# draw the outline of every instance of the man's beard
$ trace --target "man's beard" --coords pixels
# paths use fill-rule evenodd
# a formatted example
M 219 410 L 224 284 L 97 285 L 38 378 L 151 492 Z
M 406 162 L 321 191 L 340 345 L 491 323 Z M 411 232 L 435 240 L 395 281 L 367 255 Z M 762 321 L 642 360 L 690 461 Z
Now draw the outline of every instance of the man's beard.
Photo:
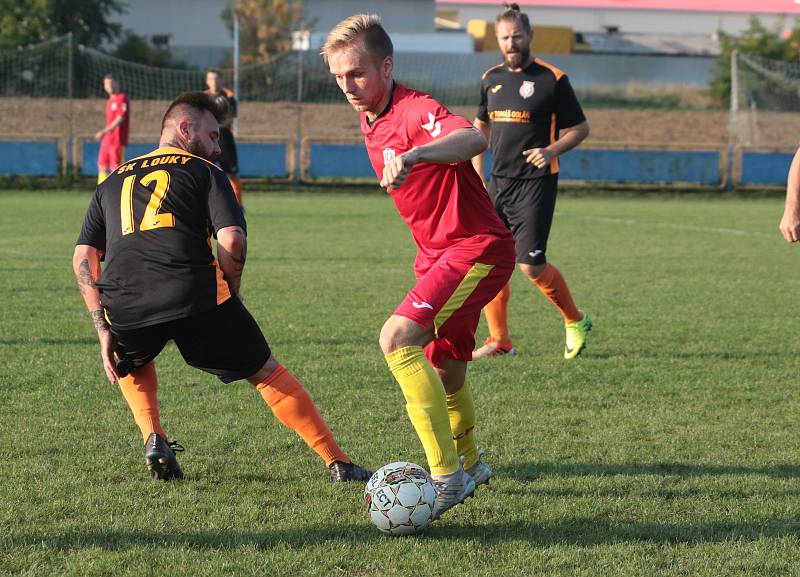
M 186 143 L 186 150 L 192 154 L 213 162 L 219 155 L 217 154 L 210 154 L 204 149 L 199 141 L 193 140 L 188 140 Z
M 510 53 L 505 55 L 505 62 L 508 67 L 513 68 L 518 68 L 522 66 L 526 62 L 527 62 L 530 56 L 530 47 L 526 47 L 515 53 Z

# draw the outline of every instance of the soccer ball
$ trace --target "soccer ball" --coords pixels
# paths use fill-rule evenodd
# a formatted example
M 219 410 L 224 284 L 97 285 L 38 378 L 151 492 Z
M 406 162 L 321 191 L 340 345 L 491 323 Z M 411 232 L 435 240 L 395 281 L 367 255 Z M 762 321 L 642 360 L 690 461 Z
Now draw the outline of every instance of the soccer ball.
M 364 493 L 364 504 L 372 521 L 381 532 L 397 536 L 418 533 L 425 529 L 431 522 L 436 495 L 436 491 L 429 475 L 421 466 L 408 462 L 393 462 L 377 470 L 368 481 Z

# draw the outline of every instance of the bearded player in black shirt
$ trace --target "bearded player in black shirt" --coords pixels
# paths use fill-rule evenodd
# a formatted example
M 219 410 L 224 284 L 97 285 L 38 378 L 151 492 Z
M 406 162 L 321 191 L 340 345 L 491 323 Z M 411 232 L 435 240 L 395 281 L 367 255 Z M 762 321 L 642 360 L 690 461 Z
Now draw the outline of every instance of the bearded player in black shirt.
M 121 165 L 96 189 L 74 251 L 73 266 L 79 287 L 98 334 L 103 365 L 109 382 L 118 383 L 145 441 L 145 460 L 153 478 L 167 480 L 184 476 L 173 451 L 184 449 L 170 440 L 161 425 L 157 395 L 158 385 L 154 361 L 169 340 L 174 340 L 187 364 L 215 375 L 225 383 L 245 379 L 254 385 L 277 418 L 301 437 L 324 460 L 333 481 L 367 481 L 371 472 L 355 465 L 337 443 L 303 385 L 275 359 L 255 320 L 241 302 L 239 290 L 246 257 L 246 223 L 226 175 L 211 162 L 220 153 L 218 119 L 224 112 L 210 95 L 200 92 L 183 94 L 171 103 L 163 119 L 159 149 Z M 211 249 L 211 236 L 217 239 L 216 260 Z
M 559 165 L 558 156 L 574 148 L 589 135 L 589 126 L 567 77 L 561 70 L 532 56 L 530 50 L 533 33 L 527 15 L 521 12 L 516 4 L 506 4 L 496 19 L 496 35 L 505 62 L 488 70 L 482 78 L 480 106 L 474 124 L 487 138 L 492 155 L 491 180 L 487 188 L 498 213 L 515 236 L 517 266 L 560 311 L 564 319 L 566 331 L 565 359 L 573 359 L 582 352 L 592 325 L 591 319 L 577 308 L 561 272 L 546 259 L 547 243 L 556 202 Z M 507 319 L 507 308 L 510 292 L 507 285 L 484 309 L 490 334 L 483 346 L 473 352 L 473 359 L 515 353 L 509 334 Z M 473 157 L 473 165 L 482 178 L 484 154 Z

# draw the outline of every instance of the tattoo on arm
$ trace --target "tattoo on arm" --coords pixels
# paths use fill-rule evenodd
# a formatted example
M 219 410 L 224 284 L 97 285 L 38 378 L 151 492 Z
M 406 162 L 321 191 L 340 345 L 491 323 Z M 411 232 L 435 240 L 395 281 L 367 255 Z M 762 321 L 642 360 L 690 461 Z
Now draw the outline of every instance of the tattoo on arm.
M 79 271 L 77 279 L 79 289 L 81 294 L 85 294 L 86 290 L 96 288 L 96 285 L 92 276 L 88 259 L 83 259 L 79 265 Z
M 98 333 L 104 332 L 109 330 L 109 327 L 105 318 L 104 313 L 102 309 L 98 309 L 90 312 L 93 322 L 94 326 Z

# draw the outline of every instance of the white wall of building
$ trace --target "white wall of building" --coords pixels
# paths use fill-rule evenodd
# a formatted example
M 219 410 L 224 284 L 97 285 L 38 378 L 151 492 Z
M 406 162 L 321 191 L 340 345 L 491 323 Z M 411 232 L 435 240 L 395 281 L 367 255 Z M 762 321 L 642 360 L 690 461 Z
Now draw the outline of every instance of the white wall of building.
M 524 6 L 522 10 L 529 15 L 532 25 L 569 26 L 579 32 L 603 32 L 605 26 L 617 26 L 623 33 L 676 34 L 710 35 L 720 30 L 730 34 L 738 34 L 748 29 L 751 15 L 738 13 L 700 12 L 694 11 L 686 12 L 651 10 L 601 9 L 593 8 L 540 8 L 533 6 Z M 457 10 L 459 23 L 465 27 L 469 19 L 480 19 L 493 21 L 500 10 L 500 2 L 496 5 L 479 6 L 468 4 L 453 4 L 439 5 L 442 10 Z M 782 20 L 781 16 L 760 14 L 758 19 L 770 28 Z M 795 18 L 786 18 L 785 23 L 791 27 Z

